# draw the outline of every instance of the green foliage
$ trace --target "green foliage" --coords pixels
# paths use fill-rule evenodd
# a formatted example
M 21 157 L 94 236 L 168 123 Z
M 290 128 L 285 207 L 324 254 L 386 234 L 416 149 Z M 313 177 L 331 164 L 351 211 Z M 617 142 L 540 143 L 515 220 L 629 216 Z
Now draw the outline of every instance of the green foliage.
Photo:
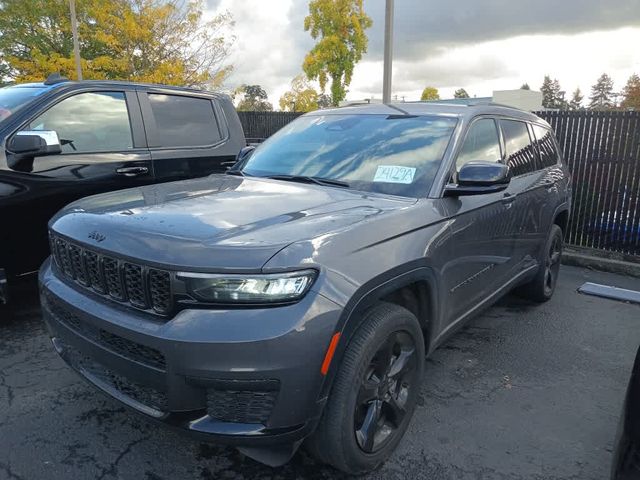
M 229 13 L 222 14 L 209 21 L 203 20 L 203 4 L 201 0 L 186 2 L 179 0 L 80 0 L 76 6 L 83 77 L 87 79 L 117 79 L 191 86 L 212 87 L 220 85 L 233 68 L 224 64 L 234 37 L 225 34 L 234 23 Z M 75 79 L 75 68 L 69 6 L 67 0 L 0 0 L 0 62 L 7 66 L 6 77 L 19 81 L 40 81 L 53 72 L 59 72 L 64 76 Z
M 613 96 L 613 80 L 605 73 L 603 73 L 592 87 L 591 91 L 589 108 L 599 110 L 609 109 L 614 107 Z
M 242 85 L 233 94 L 234 99 L 240 95 L 240 98 L 236 108 L 240 111 L 272 111 L 273 107 L 272 104 L 268 102 L 268 96 L 265 90 L 259 85 Z
M 298 75 L 291 81 L 291 89 L 283 94 L 279 101 L 280 110 L 287 111 L 307 112 L 319 109 L 318 103 L 319 97 L 318 92 L 313 88 L 304 75 Z
M 584 98 L 584 97 L 580 89 L 581 88 L 576 88 L 572 95 L 572 98 L 568 105 L 571 110 L 578 110 L 583 108 L 582 106 L 582 102 Z
M 565 109 L 569 107 L 564 97 L 564 94 L 557 79 L 552 80 L 547 74 L 540 89 L 543 96 L 542 104 L 544 108 L 555 109 Z
M 466 99 L 470 98 L 469 94 L 467 92 L 464 88 L 460 88 L 454 92 L 454 98 Z
M 640 110 L 640 78 L 637 74 L 633 74 L 628 80 L 626 85 L 623 90 L 624 97 L 621 106 L 626 109 L 631 109 Z
M 338 106 L 339 102 L 346 98 L 347 88 L 351 82 L 355 65 L 367 51 L 368 39 L 364 31 L 372 25 L 372 19 L 364 12 L 363 0 L 311 0 L 309 4 L 309 14 L 304 21 L 304 30 L 310 32 L 311 37 L 318 42 L 305 57 L 302 68 L 307 77 L 312 80 L 318 79 L 323 94 L 329 80 L 331 80 L 331 101 L 334 106 Z
M 421 96 L 421 101 L 428 101 L 439 100 L 440 98 L 439 93 L 437 88 L 429 86 L 428 86 L 424 88 L 424 89 Z

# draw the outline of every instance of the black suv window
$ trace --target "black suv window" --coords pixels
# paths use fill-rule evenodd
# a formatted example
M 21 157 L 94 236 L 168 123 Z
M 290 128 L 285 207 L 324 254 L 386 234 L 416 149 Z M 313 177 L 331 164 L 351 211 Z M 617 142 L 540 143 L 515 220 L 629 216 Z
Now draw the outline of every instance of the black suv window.
M 474 122 L 468 131 L 461 149 L 456 161 L 456 167 L 458 171 L 466 163 L 470 161 L 484 161 L 499 162 L 501 159 L 501 153 L 498 132 L 494 119 L 481 119 Z
M 204 146 L 215 144 L 221 140 L 221 136 L 215 116 L 212 102 L 208 99 L 182 96 L 150 93 L 148 96 L 157 131 L 157 140 L 153 146 L 164 147 L 181 147 Z
M 50 108 L 31 122 L 27 129 L 34 130 L 53 130 L 57 132 L 61 142 L 63 153 L 70 153 L 120 151 L 129 149 L 133 147 L 131 128 L 124 92 L 88 92 L 78 94 L 63 100 Z
M 535 157 L 528 130 L 528 125 L 524 122 L 512 120 L 501 120 L 500 122 L 503 132 L 508 164 L 514 176 L 530 173 L 536 170 Z
M 556 144 L 553 137 L 553 133 L 548 129 L 538 125 L 533 125 L 533 130 L 539 154 L 541 165 L 544 168 L 558 164 L 558 154 Z

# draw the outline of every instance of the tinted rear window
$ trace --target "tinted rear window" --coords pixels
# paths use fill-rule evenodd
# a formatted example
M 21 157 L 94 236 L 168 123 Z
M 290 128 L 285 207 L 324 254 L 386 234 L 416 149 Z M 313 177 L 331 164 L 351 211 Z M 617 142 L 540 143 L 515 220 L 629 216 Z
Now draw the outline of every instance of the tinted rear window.
M 533 129 L 539 153 L 541 165 L 544 168 L 558 164 L 558 154 L 556 144 L 553 137 L 553 133 L 548 129 L 537 125 L 533 125 Z
M 208 99 L 152 93 L 148 96 L 157 131 L 157 138 L 154 147 L 183 147 L 211 145 L 220 141 L 221 137 L 214 111 L 212 102 Z

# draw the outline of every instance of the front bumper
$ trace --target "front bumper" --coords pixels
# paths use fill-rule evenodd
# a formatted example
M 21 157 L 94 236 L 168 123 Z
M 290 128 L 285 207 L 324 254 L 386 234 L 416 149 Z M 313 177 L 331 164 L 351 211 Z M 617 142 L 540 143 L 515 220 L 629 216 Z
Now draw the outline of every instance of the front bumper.
M 112 303 L 87 291 L 79 291 L 56 276 L 48 259 L 40 271 L 40 287 L 43 316 L 57 351 L 65 361 L 91 383 L 128 406 L 156 420 L 216 442 L 240 446 L 254 446 L 294 442 L 303 438 L 312 431 L 321 413 L 325 399 L 319 398 L 324 377 L 320 373 L 321 364 L 341 311 L 339 306 L 314 291 L 294 305 L 267 309 L 183 310 L 169 321 Z

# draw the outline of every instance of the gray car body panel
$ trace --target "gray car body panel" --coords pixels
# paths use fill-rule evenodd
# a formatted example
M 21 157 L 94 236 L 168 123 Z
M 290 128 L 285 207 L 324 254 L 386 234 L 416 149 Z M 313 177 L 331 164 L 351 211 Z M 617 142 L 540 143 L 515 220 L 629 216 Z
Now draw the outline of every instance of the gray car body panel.
M 183 309 L 159 327 L 151 318 L 73 287 L 47 262 L 40 271 L 45 317 L 54 337 L 64 329 L 46 307 L 46 296 L 52 294 L 83 319 L 132 340 L 169 352 L 175 383 L 169 395 L 180 396 L 180 379 L 186 376 L 236 378 L 277 378 L 283 386 L 276 413 L 260 433 L 267 437 L 276 429 L 296 430 L 295 439 L 307 435 L 321 412 L 340 358 L 360 320 L 360 312 L 395 289 L 417 283 L 427 286 L 427 313 L 421 319 L 430 351 L 469 317 L 536 273 L 540 253 L 555 218 L 570 209 L 570 180 L 563 164 L 513 178 L 506 192 L 472 196 L 448 197 L 442 193 L 455 165 L 455 157 L 469 125 L 476 117 L 513 118 L 548 126 L 535 115 L 495 106 L 467 107 L 426 104 L 400 104 L 392 107 L 381 105 L 315 112 L 309 115 L 398 113 L 454 115 L 459 121 L 431 190 L 418 200 L 332 187 L 294 183 L 271 179 L 216 175 L 201 179 L 143 187 L 85 198 L 66 207 L 49 222 L 52 232 L 89 247 L 144 264 L 177 271 L 269 273 L 314 268 L 319 274 L 308 295 L 296 304 L 269 308 Z M 335 331 L 343 334 L 327 377 L 319 370 L 331 337 Z M 225 442 L 224 428 L 215 426 L 207 431 Z M 187 397 L 191 407 L 202 404 L 198 393 Z M 235 436 L 256 437 L 245 431 L 234 431 Z

